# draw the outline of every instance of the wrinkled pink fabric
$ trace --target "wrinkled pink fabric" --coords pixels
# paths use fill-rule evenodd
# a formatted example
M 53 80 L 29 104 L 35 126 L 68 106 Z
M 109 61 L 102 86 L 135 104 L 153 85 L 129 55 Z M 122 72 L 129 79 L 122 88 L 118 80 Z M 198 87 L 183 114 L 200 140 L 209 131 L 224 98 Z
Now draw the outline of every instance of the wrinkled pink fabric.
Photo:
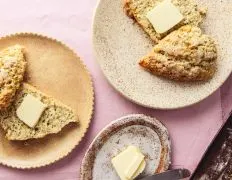
M 87 134 L 80 144 L 69 156 L 55 164 L 44 168 L 33 170 L 18 170 L 5 167 L 0 165 L 0 179 L 15 180 L 27 180 L 25 179 L 36 180 L 40 179 L 47 180 L 71 180 L 78 179 L 80 165 L 84 154 L 90 143 L 98 132 L 106 125 L 118 117 L 132 113 L 142 113 L 156 117 L 162 121 L 168 128 L 170 132 L 172 141 L 172 167 L 185 167 L 194 170 L 202 156 L 208 145 L 225 120 L 232 108 L 232 84 L 232 77 L 229 78 L 222 88 L 221 88 L 205 100 L 198 104 L 190 107 L 178 110 L 167 111 L 147 109 L 132 103 L 120 96 L 107 82 L 93 56 L 91 38 L 91 27 L 94 10 L 98 0 L 4 0 L 0 0 L 0 35 L 3 36 L 7 34 L 18 32 L 35 32 L 56 38 L 64 42 L 71 47 L 76 50 L 90 70 L 94 81 L 96 95 L 95 114 Z

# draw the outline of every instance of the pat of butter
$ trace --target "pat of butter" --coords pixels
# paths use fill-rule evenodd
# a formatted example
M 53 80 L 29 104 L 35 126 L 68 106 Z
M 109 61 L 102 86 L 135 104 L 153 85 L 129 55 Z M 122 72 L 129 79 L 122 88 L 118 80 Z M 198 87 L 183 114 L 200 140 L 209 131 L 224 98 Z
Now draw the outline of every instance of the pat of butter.
M 132 178 L 130 179 L 134 179 L 138 176 L 144 171 L 146 164 L 145 160 L 143 160 L 136 172 L 134 174 Z
M 140 153 L 136 153 L 136 154 L 132 161 L 131 162 L 131 163 L 125 171 L 125 174 L 128 179 L 131 179 L 132 178 L 134 174 L 137 170 L 144 159 L 144 155 Z
M 32 128 L 34 128 L 38 122 L 44 110 L 46 109 L 47 105 L 43 104 L 39 99 L 29 94 L 23 99 L 23 100 L 19 107 L 18 108 L 16 112 L 17 115 L 19 119 L 25 123 L 27 125 Z
M 137 147 L 133 146 L 129 146 L 129 147 L 120 153 L 115 157 L 112 159 L 112 163 L 115 169 L 121 180 L 131 180 L 135 178 L 141 173 L 142 173 L 145 168 L 145 163 L 144 156 Z
M 172 4 L 171 0 L 164 0 L 164 1 L 160 3 L 150 11 L 148 12 L 146 17 L 147 17 L 150 22 L 153 26 L 156 31 L 156 32 L 161 33 L 161 34 L 166 32 L 182 21 L 184 18 L 183 16 L 177 7 L 173 4 Z

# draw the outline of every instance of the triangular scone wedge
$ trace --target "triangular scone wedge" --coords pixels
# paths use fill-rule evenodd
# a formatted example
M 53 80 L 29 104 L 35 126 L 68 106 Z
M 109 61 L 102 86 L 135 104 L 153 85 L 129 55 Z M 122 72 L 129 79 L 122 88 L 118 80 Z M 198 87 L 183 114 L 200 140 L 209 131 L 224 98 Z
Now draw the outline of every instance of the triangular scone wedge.
M 217 51 L 215 42 L 210 36 L 203 34 L 200 28 L 188 25 L 184 26 L 168 35 L 158 43 L 148 55 L 141 59 L 139 64 L 143 67 L 151 72 L 151 73 L 171 79 L 179 81 L 195 81 L 208 80 L 214 75 L 216 68 Z
M 1 127 L 5 130 L 6 134 L 6 138 L 9 140 L 24 140 L 31 139 L 42 138 L 49 134 L 58 133 L 64 127 L 70 123 L 78 123 L 77 117 L 72 109 L 52 98 L 46 95 L 38 90 L 32 86 L 28 84 L 24 83 L 18 91 L 16 95 L 16 99 L 8 109 L 4 111 L 0 112 L 0 123 Z M 25 124 L 17 117 L 16 112 L 17 109 L 21 103 L 24 97 L 29 94 L 40 99 L 40 101 L 48 106 L 44 111 L 41 116 L 37 125 L 33 128 L 31 128 Z
M 206 9 L 201 9 L 199 8 L 194 0 L 171 0 L 174 5 L 179 9 L 181 13 L 184 17 L 184 20 L 179 24 L 166 33 L 162 34 L 157 33 L 150 22 L 147 18 L 146 16 L 148 12 L 154 8 L 159 3 L 163 1 L 164 0 L 123 0 L 124 2 L 124 9 L 127 15 L 135 20 L 143 29 L 150 37 L 155 43 L 156 43 L 165 36 L 172 31 L 176 29 L 181 26 L 189 24 L 195 26 L 199 26 L 202 22 L 204 18 L 206 13 Z
M 0 52 L 0 110 L 8 107 L 14 99 L 15 94 L 17 90 L 20 86 L 22 81 L 23 81 L 23 77 L 25 72 L 26 66 L 26 61 L 24 57 L 23 51 L 23 47 L 19 45 L 15 45 L 7 48 L 1 51 Z

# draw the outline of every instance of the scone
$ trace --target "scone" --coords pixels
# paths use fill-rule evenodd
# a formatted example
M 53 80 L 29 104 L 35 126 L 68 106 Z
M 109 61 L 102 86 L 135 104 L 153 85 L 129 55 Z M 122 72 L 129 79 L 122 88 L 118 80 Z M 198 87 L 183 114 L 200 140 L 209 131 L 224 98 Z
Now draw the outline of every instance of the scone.
M 199 9 L 197 5 L 194 0 L 172 0 L 172 2 L 180 11 L 184 17 L 184 20 L 179 24 L 167 32 L 162 34 L 157 33 L 150 22 L 147 18 L 146 16 L 148 12 L 154 8 L 157 4 L 163 1 L 164 0 L 123 0 L 124 2 L 124 9 L 127 15 L 135 20 L 143 29 L 150 37 L 155 43 L 156 43 L 165 36 L 172 31 L 184 25 L 190 24 L 191 25 L 195 26 L 199 26 L 203 20 L 206 13 L 206 9 Z
M 5 49 L 0 52 L 0 110 L 8 107 L 14 99 L 15 94 L 21 83 L 22 82 L 26 67 L 26 61 L 24 57 L 23 51 L 23 47 L 19 45 L 14 45 L 16 46 L 12 46 Z
M 4 111 L 0 111 L 0 125 L 6 133 L 6 138 L 9 140 L 22 140 L 42 138 L 49 134 L 59 133 L 62 129 L 64 127 L 70 123 L 78 123 L 78 120 L 74 113 L 72 109 L 52 98 L 44 94 L 32 86 L 28 84 L 24 83 L 18 91 L 16 95 L 15 100 L 9 108 Z M 22 122 L 17 116 L 16 112 L 18 108 L 22 102 L 23 98 L 29 94 L 41 100 L 41 102 L 47 105 L 47 107 L 42 114 L 37 125 L 33 128 L 31 128 Z
M 200 28 L 188 25 L 184 26 L 168 35 L 158 43 L 148 55 L 142 58 L 139 64 L 143 67 L 151 72 L 151 73 L 171 79 L 179 81 L 198 81 L 211 79 L 214 74 L 216 69 L 217 50 L 215 42 L 210 36 L 203 34 Z

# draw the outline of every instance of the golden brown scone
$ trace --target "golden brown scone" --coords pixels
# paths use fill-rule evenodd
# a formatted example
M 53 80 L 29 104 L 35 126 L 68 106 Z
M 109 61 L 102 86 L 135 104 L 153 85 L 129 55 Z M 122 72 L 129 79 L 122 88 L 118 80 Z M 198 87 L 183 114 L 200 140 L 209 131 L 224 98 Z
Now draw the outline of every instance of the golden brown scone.
M 170 30 L 169 32 L 162 34 L 157 33 L 150 22 L 147 18 L 146 16 L 148 12 L 154 8 L 157 4 L 163 1 L 164 0 L 123 0 L 124 2 L 124 9 L 127 15 L 136 21 L 150 37 L 155 43 L 156 43 L 165 36 L 172 31 L 179 28 L 179 27 L 184 25 L 191 24 L 189 25 L 199 26 L 202 22 L 206 13 L 206 9 L 201 9 L 199 8 L 194 0 L 172 0 L 172 2 L 180 11 L 183 15 L 184 16 L 184 20 L 179 24 Z
M 15 94 L 17 90 L 20 86 L 22 81 L 23 81 L 23 77 L 25 72 L 26 66 L 26 61 L 24 57 L 23 51 L 23 47 L 19 45 L 14 45 L 16 46 L 12 46 L 5 49 L 0 52 L 0 110 L 1 110 L 8 107 L 14 99 Z
M 52 134 L 60 132 L 64 127 L 70 123 L 78 123 L 78 120 L 74 113 L 72 109 L 60 102 L 53 98 L 46 95 L 35 88 L 28 84 L 24 83 L 17 92 L 16 97 L 15 95 L 15 100 L 10 107 L 5 110 L 0 112 L 0 126 L 5 130 L 6 134 L 6 138 L 9 140 L 22 140 L 42 138 L 48 135 L 48 134 Z M 39 120 L 35 128 L 31 128 L 22 122 L 18 117 L 16 113 L 17 108 L 19 107 L 24 97 L 29 94 L 41 100 L 47 107 L 44 111 Z
M 188 25 L 184 26 L 168 35 L 158 43 L 148 55 L 141 59 L 139 64 L 143 67 L 151 72 L 151 73 L 171 79 L 179 81 L 197 81 L 206 80 L 210 79 L 214 75 L 216 67 L 217 51 L 215 43 L 210 36 L 203 34 L 200 28 Z

